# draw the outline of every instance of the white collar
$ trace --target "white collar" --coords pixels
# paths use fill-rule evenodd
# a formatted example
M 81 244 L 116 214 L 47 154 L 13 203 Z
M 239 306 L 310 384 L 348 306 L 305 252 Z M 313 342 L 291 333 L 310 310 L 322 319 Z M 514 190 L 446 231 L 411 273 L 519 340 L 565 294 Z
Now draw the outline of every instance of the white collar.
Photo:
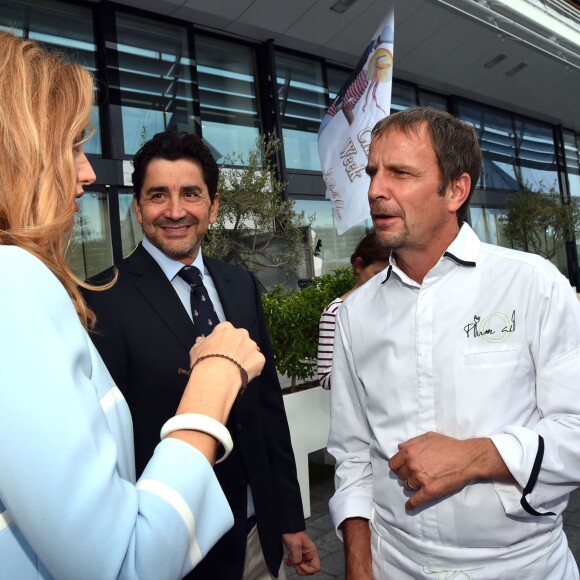
M 460 229 L 458 234 L 434 266 L 429 271 L 424 278 L 426 278 L 431 274 L 435 274 L 441 265 L 450 261 L 461 267 L 475 267 L 477 259 L 481 246 L 481 242 L 471 227 L 465 221 Z M 391 272 L 395 272 L 401 280 L 413 286 L 421 286 L 409 278 L 397 265 L 394 252 L 392 251 L 389 258 L 389 262 L 390 266 L 382 282 L 384 284 L 391 278 Z
M 170 282 L 174 278 L 183 267 L 185 265 L 181 262 L 173 259 L 168 256 L 158 248 L 152 244 L 148 238 L 144 237 L 142 241 L 142 246 L 153 258 L 158 264 Z M 206 273 L 201 246 L 196 257 L 191 265 L 196 266 L 200 271 L 203 277 Z

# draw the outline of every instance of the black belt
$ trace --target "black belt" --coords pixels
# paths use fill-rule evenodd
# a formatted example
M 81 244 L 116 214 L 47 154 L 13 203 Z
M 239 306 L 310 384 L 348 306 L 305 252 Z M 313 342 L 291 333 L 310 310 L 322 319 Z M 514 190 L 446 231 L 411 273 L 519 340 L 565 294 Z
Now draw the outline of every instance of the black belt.
M 256 524 L 256 517 L 254 516 L 250 516 L 252 517 L 247 518 L 246 529 L 247 536 Z

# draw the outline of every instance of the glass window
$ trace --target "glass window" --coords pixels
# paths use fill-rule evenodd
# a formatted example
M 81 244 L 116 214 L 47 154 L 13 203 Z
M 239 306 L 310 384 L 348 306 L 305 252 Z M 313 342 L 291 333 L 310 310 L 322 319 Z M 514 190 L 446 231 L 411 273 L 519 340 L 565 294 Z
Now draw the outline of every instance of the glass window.
M 100 110 L 98 106 L 93 106 L 91 114 L 91 122 L 94 133 L 90 139 L 83 144 L 84 150 L 86 154 L 100 155 L 102 153 L 101 146 L 100 115 Z
M 80 208 L 76 214 L 73 231 L 67 254 L 68 263 L 75 274 L 81 279 L 85 279 L 95 275 L 109 267 L 113 264 L 110 224 L 107 194 L 99 192 L 86 192 L 78 201 Z
M 497 111 L 474 103 L 459 101 L 458 106 L 459 117 L 464 121 L 473 125 L 478 134 L 484 160 L 484 166 L 479 185 L 481 189 L 491 189 L 511 191 L 519 190 L 518 174 L 515 166 L 516 154 L 516 142 L 512 117 L 507 112 Z
M 311 227 L 312 247 L 315 254 L 314 259 L 314 272 L 315 276 L 326 274 L 342 267 L 350 267 L 350 257 L 359 241 L 372 226 L 371 220 L 353 227 L 339 237 L 337 233 L 331 203 L 327 200 L 295 200 L 295 207 L 296 212 L 304 211 L 305 216 L 314 216 L 314 221 Z
M 319 126 L 327 108 L 326 96 L 323 81 L 322 65 L 317 62 L 281 53 L 276 53 L 276 61 L 277 83 L 281 123 L 283 128 L 283 136 L 286 166 L 292 169 L 321 170 L 317 145 L 317 139 Z
M 570 195 L 576 197 L 580 197 L 580 148 L 579 143 L 580 141 L 574 133 L 566 131 L 563 131 L 567 174 L 570 190 Z
M 447 98 L 441 95 L 427 91 L 419 90 L 419 106 L 428 106 L 444 111 L 448 111 L 448 105 Z
M 469 207 L 469 221 L 472 228 L 478 236 L 481 241 L 495 245 L 511 248 L 511 242 L 505 237 L 504 230 L 504 226 L 500 220 L 505 214 L 504 210 L 495 208 L 481 207 Z
M 120 103 L 111 103 L 112 116 L 121 112 L 122 124 L 122 136 L 114 122 L 112 127 L 115 143 L 122 143 L 121 152 L 126 158 L 135 153 L 142 144 L 158 132 L 168 130 L 195 132 L 193 101 L 193 84 L 191 76 L 191 62 L 188 51 L 187 31 L 185 27 L 117 12 L 116 17 L 117 42 L 114 46 L 117 59 L 109 59 L 106 66 L 117 68 L 111 71 L 109 77 L 119 79 L 119 87 L 111 86 L 111 95 L 120 94 Z
M 327 69 L 327 79 L 328 83 L 329 99 L 330 103 L 332 103 L 344 85 L 348 80 L 351 73 L 347 71 L 329 66 L 328 65 Z
M 142 226 L 138 223 L 133 203 L 133 193 L 120 192 L 118 197 L 119 201 L 119 209 L 121 232 L 122 254 L 124 259 L 130 254 L 143 239 Z
M 256 92 L 255 67 L 253 50 L 246 46 L 196 34 L 195 43 L 200 105 L 201 109 L 202 135 L 210 147 L 217 161 L 223 163 L 225 155 L 238 153 L 246 157 L 248 152 L 255 144 L 260 132 L 260 122 Z
M 505 215 L 505 210 L 494 208 L 488 208 L 483 207 L 470 207 L 469 211 L 470 223 L 472 227 L 480 239 L 484 242 L 509 248 L 513 247 L 512 241 L 506 236 L 504 226 L 499 219 Z M 566 249 L 563 244 L 557 251 L 556 256 L 551 260 L 563 274 L 567 276 L 568 270 Z M 548 245 L 552 244 L 551 238 L 548 238 Z M 519 250 L 523 250 L 523 248 L 515 248 Z
M 580 208 L 580 136 L 570 131 L 563 131 L 564 151 L 566 165 L 567 179 L 569 186 L 570 203 L 575 204 Z M 576 256 L 577 266 L 580 266 L 580 230 L 577 230 L 575 239 L 576 247 Z M 580 289 L 580 279 L 576 284 L 578 289 Z
M 460 118 L 474 126 L 478 133 L 484 159 L 484 170 L 479 184 L 480 188 L 514 191 L 526 186 L 539 191 L 559 191 L 558 186 L 554 139 L 551 126 L 538 122 L 531 121 L 510 113 L 489 108 L 481 105 L 460 100 L 458 104 Z
M 88 69 L 92 74 L 96 74 L 96 48 L 93 31 L 92 10 L 86 7 L 73 5 L 68 3 L 46 0 L 30 0 L 24 1 L 2 0 L 0 15 L 0 28 L 11 30 L 20 36 L 34 40 L 67 55 L 70 61 L 81 65 Z M 86 144 L 85 149 L 86 153 L 101 154 L 101 143 L 99 131 L 99 108 L 95 106 L 92 112 L 92 122 L 97 132 L 93 138 Z M 99 87 L 95 83 L 95 91 Z
M 391 107 L 390 112 L 392 113 L 412 107 L 417 105 L 417 97 L 415 87 L 405 84 L 393 80 L 391 100 Z
M 546 192 L 552 191 L 559 192 L 554 136 L 552 127 L 538 122 L 523 119 L 516 116 L 514 120 L 517 167 L 520 173 L 518 177 L 518 182 L 534 190 Z

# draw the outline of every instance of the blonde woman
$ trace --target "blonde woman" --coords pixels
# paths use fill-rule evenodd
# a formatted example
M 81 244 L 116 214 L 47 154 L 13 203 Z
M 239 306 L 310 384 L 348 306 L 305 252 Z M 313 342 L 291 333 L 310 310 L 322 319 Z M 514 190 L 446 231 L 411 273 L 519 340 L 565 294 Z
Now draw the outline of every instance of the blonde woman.
M 96 179 L 82 147 L 92 104 L 92 78 L 84 69 L 53 56 L 34 43 L 0 31 L 0 357 L 0 577 L 8 579 L 97 579 L 132 578 L 177 579 L 188 573 L 232 523 L 232 515 L 211 468 L 221 442 L 227 455 L 232 443 L 224 424 L 240 388 L 260 372 L 264 359 L 246 333 L 225 323 L 191 350 L 191 376 L 178 409 L 164 427 L 159 445 L 140 480 L 135 482 L 131 419 L 127 406 L 85 331 L 94 318 L 77 290 L 80 281 L 71 273 L 63 256 L 79 196 Z

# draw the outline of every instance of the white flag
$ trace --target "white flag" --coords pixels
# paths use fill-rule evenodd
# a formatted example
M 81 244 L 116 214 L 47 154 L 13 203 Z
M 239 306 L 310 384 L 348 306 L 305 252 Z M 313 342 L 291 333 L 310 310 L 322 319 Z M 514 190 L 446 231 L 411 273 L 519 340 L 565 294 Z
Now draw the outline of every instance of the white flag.
M 377 122 L 389 114 L 390 109 L 392 81 L 394 31 L 394 9 L 392 1 L 387 15 L 380 25 L 348 81 L 344 85 L 322 120 L 318 135 L 318 148 L 326 189 L 326 197 L 331 200 L 338 234 L 342 234 L 351 227 L 369 218 L 368 191 L 370 180 L 365 173 L 372 129 Z

